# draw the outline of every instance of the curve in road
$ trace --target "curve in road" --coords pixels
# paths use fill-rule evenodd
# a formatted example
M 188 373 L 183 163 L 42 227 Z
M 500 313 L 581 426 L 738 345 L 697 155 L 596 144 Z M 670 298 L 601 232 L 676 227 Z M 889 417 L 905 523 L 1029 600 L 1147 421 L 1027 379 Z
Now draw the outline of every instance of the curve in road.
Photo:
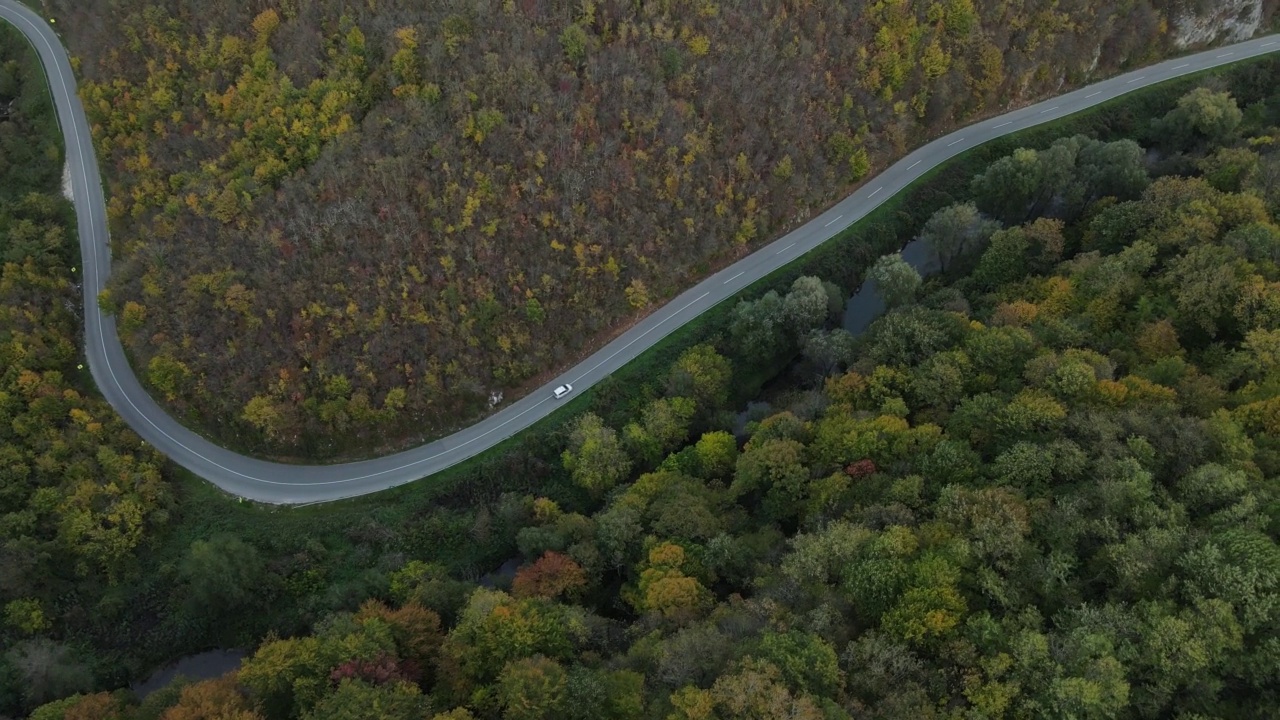
M 100 312 L 96 300 L 110 272 L 110 245 L 100 176 L 87 122 L 67 54 L 49 24 L 16 0 L 0 0 L 0 16 L 29 38 L 45 69 L 65 142 L 84 268 L 85 350 L 93 378 L 106 399 L 142 438 L 179 464 L 230 493 L 264 503 L 303 504 L 354 497 L 401 485 L 431 475 L 488 449 L 550 414 L 557 406 L 550 389 L 569 381 L 579 391 L 589 388 L 688 321 L 795 258 L 835 236 L 935 166 L 968 149 L 1003 135 L 1062 117 L 1142 87 L 1280 49 L 1280 36 L 1271 35 L 1162 62 L 963 128 L 915 150 L 813 220 L 693 286 L 549 384 L 470 427 L 442 439 L 390 456 L 339 465 L 305 466 L 273 463 L 234 453 L 183 427 L 155 403 L 132 372 L 117 333 L 115 319 Z

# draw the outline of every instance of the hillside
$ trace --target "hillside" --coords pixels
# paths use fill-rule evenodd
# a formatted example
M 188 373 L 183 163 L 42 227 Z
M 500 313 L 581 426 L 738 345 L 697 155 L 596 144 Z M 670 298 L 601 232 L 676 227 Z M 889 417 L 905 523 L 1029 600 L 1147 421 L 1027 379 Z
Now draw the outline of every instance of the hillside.
M 512 1 L 464 4 L 222 3 L 51 0 L 84 77 L 82 91 L 108 181 L 116 272 L 105 304 L 116 311 L 140 376 L 179 417 L 235 446 L 271 454 L 331 457 L 440 433 L 483 411 L 492 390 L 514 396 L 716 264 L 739 255 L 833 200 L 868 172 L 945 127 L 1227 34 L 1246 34 L 1270 22 L 1272 6 L 1253 3 L 1200 21 L 1183 3 L 1127 3 L 1123 11 L 1091 3 L 883 2 L 868 4 Z
M 1244 109 L 1210 80 L 1149 125 L 1150 144 L 1072 136 L 998 158 L 925 223 L 916 236 L 944 259 L 946 275 L 925 280 L 892 254 L 868 270 L 890 310 L 857 339 L 835 327 L 821 279 L 807 276 L 736 306 L 718 345 L 693 345 L 650 385 L 658 391 L 616 421 L 591 412 L 580 415 L 559 438 L 559 468 L 541 470 L 552 490 L 508 493 L 467 531 L 473 540 L 506 534 L 519 567 L 512 577 L 488 576 L 483 587 L 451 577 L 429 558 L 404 557 L 388 528 L 365 525 L 349 539 L 368 548 L 370 573 L 373 598 L 327 616 L 299 637 L 267 637 L 237 671 L 219 679 L 166 688 L 140 707 L 124 693 L 76 696 L 45 706 L 33 717 L 316 719 L 494 719 L 831 720 L 845 718 L 1258 718 L 1280 708 L 1276 640 L 1280 633 L 1280 184 L 1280 95 Z M 242 539 L 223 533 L 195 541 L 182 564 L 182 593 L 226 613 L 254 611 L 259 588 L 291 588 L 327 571 L 321 550 L 271 564 Z M 779 358 L 795 358 L 786 374 L 742 413 L 729 401 L 734 380 Z

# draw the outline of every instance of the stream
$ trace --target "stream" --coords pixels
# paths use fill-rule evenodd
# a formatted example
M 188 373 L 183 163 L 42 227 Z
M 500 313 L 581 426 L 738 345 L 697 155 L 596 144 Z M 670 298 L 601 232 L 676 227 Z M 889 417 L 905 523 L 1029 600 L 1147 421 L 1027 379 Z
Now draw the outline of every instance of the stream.
M 180 675 L 192 681 L 198 681 L 218 677 L 229 671 L 239 668 L 241 661 L 248 653 L 238 649 L 217 649 L 189 655 L 155 671 L 144 680 L 131 684 L 130 689 L 141 699 L 167 685 L 176 677 Z
M 865 331 L 870 324 L 884 312 L 885 308 L 877 292 L 873 281 L 866 280 L 856 294 L 850 297 L 846 304 L 843 325 L 844 329 L 854 335 L 858 335 Z M 924 278 L 937 272 L 942 268 L 938 257 L 923 241 L 916 239 L 907 244 L 901 251 L 902 258 Z

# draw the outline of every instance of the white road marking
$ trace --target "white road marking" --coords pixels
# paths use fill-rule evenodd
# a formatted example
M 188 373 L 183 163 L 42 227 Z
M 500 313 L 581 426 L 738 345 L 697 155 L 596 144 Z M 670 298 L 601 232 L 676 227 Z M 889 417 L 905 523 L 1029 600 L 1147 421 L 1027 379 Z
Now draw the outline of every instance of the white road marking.
M 205 461 L 218 468 L 248 480 L 280 485 L 288 485 L 293 483 L 273 482 L 241 473 L 220 464 L 188 447 L 166 432 L 137 407 L 122 386 L 111 365 L 105 342 L 105 336 L 99 331 L 99 338 L 107 373 L 127 402 L 147 423 L 172 442 L 195 457 Z M 85 211 L 88 216 L 90 231 L 94 225 L 93 207 L 89 194 L 88 177 L 84 170 L 86 163 L 74 112 L 69 119 L 76 142 L 77 155 L 80 161 L 81 179 L 85 182 L 86 198 Z M 51 56 L 58 57 L 52 45 L 36 25 L 23 16 L 17 16 L 29 26 L 45 45 Z M 61 66 L 54 62 L 64 98 L 70 102 L 71 95 Z M 99 287 L 98 274 L 100 269 L 96 262 L 92 262 L 93 279 L 91 287 Z M 94 307 L 100 326 L 104 321 L 100 308 L 94 302 Z M 91 256 L 96 260 L 96 250 Z
M 1182 69 L 1188 67 L 1189 67 L 1190 63 L 1186 63 L 1173 67 L 1174 70 Z
M 167 433 L 134 403 L 120 383 L 111 366 L 103 333 L 98 333 L 107 372 L 124 398 L 141 418 L 167 439 L 193 456 L 229 473 L 245 479 L 265 484 L 281 486 L 320 486 L 342 484 L 368 479 L 410 468 L 438 458 L 485 437 L 502 428 L 546 402 L 544 398 L 492 428 L 439 453 L 410 462 L 400 466 L 360 476 L 331 481 L 308 482 L 302 484 L 276 481 L 250 476 L 223 465 L 201 454 Z M 629 342 L 573 382 L 577 382 L 626 349 L 653 330 L 692 305 L 706 297 L 710 293 L 704 293 Z M 81 178 L 87 181 L 87 177 L 84 173 L 85 161 L 79 132 L 72 132 L 76 139 L 77 153 L 81 162 Z M 48 48 L 50 53 L 56 56 L 49 42 L 34 24 L 21 17 L 32 28 Z M 64 76 L 59 66 L 57 75 L 65 97 L 70 97 Z M 85 206 L 92 228 L 93 218 L 92 205 L 88 202 Z M 76 127 L 74 113 L 71 117 L 73 131 Z M 98 268 L 95 263 L 93 268 L 95 277 L 95 287 Z M 96 308 L 100 324 L 102 320 L 101 311 Z M 460 457 L 449 466 L 465 459 Z
M 725 281 L 721 284 L 727 284 L 740 277 L 746 272 L 742 271 Z
M 697 298 L 691 301 L 669 315 L 665 318 L 630 341 L 572 381 L 574 383 L 578 382 L 588 375 L 593 372 L 651 332 L 693 305 L 700 301 L 709 295 L 709 292 L 705 292 Z
M 792 247 L 794 247 L 797 243 L 794 242 L 789 245 L 781 249 L 774 254 L 779 255 L 788 250 Z
M 1102 93 L 1102 91 L 1095 91 L 1095 92 L 1085 96 L 1086 99 L 1091 98 L 1098 95 Z
M 964 141 L 964 138 L 961 138 L 957 140 L 952 142 L 947 145 L 949 147 L 953 146 L 959 143 Z
M 879 187 L 881 188 L 878 188 L 869 195 L 868 197 L 873 197 L 882 190 L 883 190 L 883 187 Z
M 475 442 L 510 424 L 530 411 L 546 403 L 550 398 L 543 398 L 533 402 L 530 396 L 529 407 L 489 429 L 438 453 L 392 468 L 360 476 L 328 481 L 320 481 L 299 483 L 268 480 L 247 475 L 226 467 L 188 447 L 161 428 L 142 409 L 137 406 L 122 386 L 118 377 L 114 372 L 105 342 L 105 334 L 102 327 L 106 320 L 104 314 L 96 307 L 92 317 L 98 320 L 98 333 L 105 372 L 114 383 L 123 398 L 133 409 L 139 417 L 176 446 L 189 453 L 191 458 L 196 458 L 230 474 L 249 480 L 271 485 L 308 486 L 333 485 L 368 479 L 410 468 L 455 452 L 460 448 Z M 65 58 L 65 54 L 60 57 L 41 28 L 22 15 L 12 15 L 7 13 L 0 14 L 32 28 L 33 34 L 27 36 L 34 42 L 36 35 L 48 51 L 48 55 L 54 58 L 53 66 L 62 90 L 61 99 L 67 104 L 74 104 L 75 96 L 68 88 L 67 74 L 57 60 Z M 685 310 L 708 296 L 709 291 L 672 313 L 630 341 L 578 378 L 577 382 L 587 375 L 594 371 L 658 327 L 662 326 Z M 82 183 L 87 194 L 90 188 L 89 178 L 85 169 L 87 165 L 82 138 L 82 132 L 78 132 L 77 116 L 73 113 L 68 113 L 76 148 L 76 154 L 80 164 L 80 177 L 75 179 Z M 102 259 L 96 249 L 91 255 L 90 268 L 93 278 L 90 288 L 99 287 Z M 83 210 L 91 235 L 96 229 L 96 210 L 87 199 Z M 266 468 L 272 468 L 274 464 L 261 461 L 252 461 Z M 460 457 L 448 463 L 445 467 L 449 467 L 468 458 Z M 1276 40 L 1258 46 L 1263 48 L 1277 45 Z M 402 481 L 397 481 L 393 486 L 402 485 L 415 479 L 409 478 Z M 1231 56 L 1236 52 L 1229 52 L 1216 56 L 1220 59 Z M 292 503 L 289 499 L 277 500 L 270 502 Z M 869 195 L 874 196 L 884 188 L 880 187 Z M 1189 62 L 1174 69 L 1180 69 L 1191 66 Z M 1040 113 L 1044 114 L 1059 108 L 1055 107 Z M 1013 123 L 1010 121 L 997 126 L 1002 127 Z M 58 114 L 58 119 L 61 126 L 63 118 Z M 91 239 L 83 241 L 95 245 Z M 744 271 L 731 280 L 746 273 Z M 797 243 L 783 249 L 788 249 Z M 1143 79 L 1138 78 L 1129 82 Z
M 918 160 L 908 167 L 908 169 L 912 169 L 918 165 L 922 162 L 922 160 Z
M 1008 125 L 1012 124 L 1013 121 L 1008 121 L 995 126 L 993 127 L 997 129 L 1004 127 Z
M 1061 106 L 1055 106 L 1053 107 L 1042 111 L 1038 114 L 1045 114 L 1053 111 L 1059 108 Z
M 1141 77 L 1131 79 L 1131 80 L 1126 81 L 1126 84 L 1131 84 L 1142 80 L 1146 77 L 1144 76 L 1139 76 Z
M 843 217 L 843 215 L 839 215 L 824 225 L 824 227 L 828 227 L 839 220 Z
M 120 393 L 138 415 L 159 433 L 192 456 L 233 475 L 252 481 L 276 486 L 326 486 L 361 481 L 407 469 L 438 458 L 483 438 L 501 429 L 546 402 L 546 398 L 542 398 L 525 409 L 486 431 L 433 455 L 418 459 L 396 467 L 364 475 L 330 481 L 321 481 L 298 483 L 275 481 L 244 474 L 221 464 L 189 447 L 165 431 L 134 403 L 122 386 L 111 365 L 103 333 L 98 334 L 107 371 Z M 696 299 L 687 304 L 624 345 L 574 381 L 578 382 L 652 331 L 710 294 L 704 293 Z M 76 139 L 77 151 L 81 164 L 81 179 L 88 181 L 84 173 L 85 157 L 78 132 L 72 132 Z M 52 55 L 57 56 L 48 40 L 33 23 L 19 16 L 42 40 Z M 58 77 L 64 97 L 70 97 L 65 77 L 58 66 Z M 87 201 L 85 206 L 91 229 L 94 221 L 92 205 Z M 101 325 L 102 313 L 94 304 Z M 71 118 L 73 131 L 76 127 L 74 113 Z M 95 287 L 98 267 L 94 262 Z M 462 456 L 448 466 L 466 459 Z M 89 188 L 86 182 L 86 198 Z

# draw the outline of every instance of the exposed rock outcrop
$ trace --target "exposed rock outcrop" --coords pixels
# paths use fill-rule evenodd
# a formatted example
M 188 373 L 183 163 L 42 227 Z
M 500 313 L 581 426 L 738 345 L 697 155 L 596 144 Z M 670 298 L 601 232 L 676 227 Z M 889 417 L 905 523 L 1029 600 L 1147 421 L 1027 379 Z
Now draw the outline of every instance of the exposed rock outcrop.
M 1173 18 L 1175 44 L 1179 49 L 1201 45 L 1215 40 L 1225 43 L 1240 41 L 1249 38 L 1259 29 L 1262 19 L 1262 0 L 1222 0 L 1213 3 L 1200 14 L 1187 13 Z

